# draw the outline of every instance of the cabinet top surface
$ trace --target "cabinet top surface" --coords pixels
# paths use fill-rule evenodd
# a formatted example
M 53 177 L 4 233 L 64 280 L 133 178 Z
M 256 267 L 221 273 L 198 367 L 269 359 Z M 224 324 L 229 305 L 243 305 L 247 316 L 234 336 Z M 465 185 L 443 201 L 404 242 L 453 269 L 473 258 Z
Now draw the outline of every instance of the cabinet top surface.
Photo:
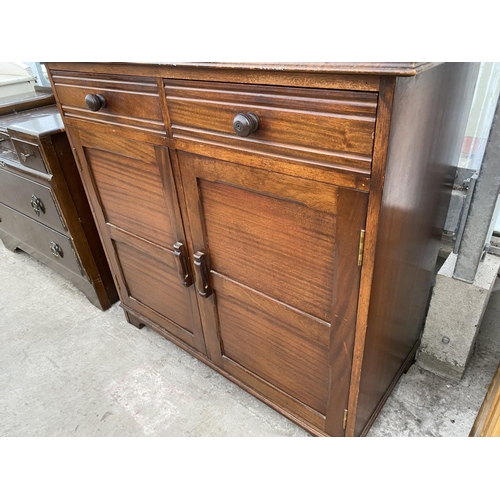
M 295 62 L 218 62 L 182 63 L 166 63 L 159 63 L 157 64 L 172 66 L 179 66 L 203 68 L 239 69 L 281 71 L 351 74 L 390 75 L 403 76 L 413 76 L 440 63 L 432 62 L 311 62 L 307 63 Z
M 81 67 L 87 65 L 92 66 L 96 65 L 131 66 L 138 66 L 161 67 L 167 68 L 172 67 L 191 69 L 208 69 L 260 71 L 287 72 L 328 73 L 335 74 L 368 75 L 414 76 L 441 63 L 433 62 L 182 62 L 149 62 L 89 63 L 82 62 L 78 63 L 67 63 L 71 65 L 75 64 Z M 51 66 L 64 66 L 66 63 L 45 63 Z
M 36 90 L 6 97 L 0 97 L 0 116 L 19 112 L 25 110 L 49 105 L 55 103 L 55 98 L 51 89 L 43 89 L 41 90 Z
M 54 104 L 49 106 L 41 107 L 7 115 L 0 116 L 0 130 L 4 131 L 13 130 L 35 136 L 41 136 L 60 132 L 64 130 L 64 126 L 58 110 Z

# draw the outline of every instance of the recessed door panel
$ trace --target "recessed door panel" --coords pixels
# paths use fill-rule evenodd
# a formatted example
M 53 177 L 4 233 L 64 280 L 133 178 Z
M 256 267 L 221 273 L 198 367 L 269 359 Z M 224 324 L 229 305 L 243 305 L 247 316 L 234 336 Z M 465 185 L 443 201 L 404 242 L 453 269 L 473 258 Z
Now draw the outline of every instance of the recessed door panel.
M 326 414 L 326 404 L 328 392 L 328 354 L 330 330 L 329 325 L 299 312 L 281 303 L 224 279 L 215 274 L 212 278 L 217 294 L 217 308 L 224 355 L 320 413 Z
M 207 240 L 210 250 L 211 269 L 229 278 L 307 313 L 328 321 L 331 314 L 332 292 L 331 285 L 334 273 L 335 225 L 335 215 L 314 210 L 302 203 L 248 190 L 243 187 L 208 181 L 200 179 L 199 188 L 203 209 Z
M 170 248 L 175 241 L 168 207 L 165 199 L 159 167 L 157 163 L 150 163 L 133 158 L 106 151 L 87 148 L 86 153 L 88 161 L 92 166 L 93 174 L 107 222 L 157 244 Z
M 114 243 L 127 289 L 129 297 L 135 300 L 189 331 L 193 330 L 187 290 L 180 282 L 174 255 L 167 251 L 162 251 L 160 255 L 152 256 L 125 243 L 115 241 Z

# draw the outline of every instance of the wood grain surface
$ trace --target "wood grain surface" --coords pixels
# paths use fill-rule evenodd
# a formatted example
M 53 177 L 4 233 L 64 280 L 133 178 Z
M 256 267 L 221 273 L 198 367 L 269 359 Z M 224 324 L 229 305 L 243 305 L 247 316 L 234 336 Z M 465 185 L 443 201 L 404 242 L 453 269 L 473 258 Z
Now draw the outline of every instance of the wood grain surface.
M 211 84 L 201 83 L 197 84 L 166 80 L 165 89 L 173 138 L 203 142 L 216 142 L 235 149 L 244 148 L 280 156 L 289 156 L 324 165 L 344 165 L 356 171 L 370 170 L 376 107 L 376 95 L 366 92 L 344 92 L 291 89 L 280 87 Z M 257 130 L 248 137 L 239 137 L 233 129 L 233 118 L 240 112 L 254 112 L 259 118 L 260 123 Z
M 87 160 L 92 166 L 92 171 L 99 191 L 99 195 L 105 215 L 106 222 L 110 223 L 143 238 L 170 249 L 176 240 L 174 236 L 170 218 L 164 196 L 159 168 L 156 163 L 148 163 L 105 151 L 87 148 Z
M 145 64 L 117 63 L 48 63 L 57 98 L 82 163 L 82 174 L 129 321 L 138 326 L 145 323 L 317 436 L 364 435 L 396 381 L 414 355 L 424 315 L 437 239 L 451 188 L 449 179 L 474 77 L 468 64 L 402 63 L 176 63 Z M 233 118 L 243 112 L 256 114 L 260 125 L 246 138 L 234 133 Z M 94 113 L 85 110 L 81 99 L 91 90 L 105 95 L 110 107 Z M 179 242 L 186 251 L 186 273 L 195 279 L 194 286 L 182 286 L 173 245 Z M 365 236 L 364 250 L 360 246 L 361 230 Z
M 500 366 L 499 366 L 493 378 L 470 433 L 469 437 L 500 437 Z
M 451 63 L 436 67 L 411 79 L 401 79 L 396 82 L 389 137 L 386 143 L 388 147 L 385 175 L 377 235 L 376 252 L 361 380 L 355 434 L 360 434 L 383 399 L 387 397 L 388 390 L 420 338 L 443 227 L 473 92 L 477 65 L 471 64 Z
M 164 133 L 164 128 L 156 79 L 141 79 L 140 81 L 114 77 L 95 78 L 87 76 L 83 78 L 76 74 L 54 73 L 52 77 L 63 114 L 72 117 L 79 117 L 89 121 L 115 123 L 144 129 L 152 133 Z M 96 112 L 90 110 L 86 107 L 85 98 L 87 94 L 100 95 L 106 100 L 106 105 Z

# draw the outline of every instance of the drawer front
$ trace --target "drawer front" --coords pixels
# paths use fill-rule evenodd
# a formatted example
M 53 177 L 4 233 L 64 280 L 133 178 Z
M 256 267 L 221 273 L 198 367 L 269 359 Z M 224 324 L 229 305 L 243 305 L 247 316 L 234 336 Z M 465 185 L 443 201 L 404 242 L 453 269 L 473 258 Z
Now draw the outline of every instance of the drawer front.
M 10 138 L 8 134 L 5 133 L 0 131 L 0 156 L 4 156 L 6 154 L 12 153 L 14 149 Z
M 48 173 L 48 169 L 47 169 L 40 150 L 38 146 L 32 143 L 25 142 L 18 139 L 12 138 L 12 142 L 17 153 L 20 163 L 24 166 L 31 169 L 44 173 Z
M 0 202 L 58 231 L 67 231 L 54 200 L 52 191 L 48 188 L 18 175 L 16 175 L 5 170 L 0 169 Z
M 131 78 L 96 75 L 89 76 L 84 74 L 64 72 L 53 72 L 52 75 L 58 99 L 61 105 L 64 116 L 97 122 L 102 122 L 131 127 L 165 135 L 165 128 L 161 109 L 157 83 L 154 78 Z M 88 95 L 97 96 L 103 96 L 102 107 L 93 112 L 86 104 L 86 99 Z
M 370 172 L 377 104 L 377 93 L 304 89 L 250 85 L 242 85 L 164 80 L 173 138 L 220 144 L 246 151 L 297 159 L 324 166 L 341 167 L 363 172 Z M 248 112 L 258 117 L 258 128 L 244 138 L 235 132 L 233 120 L 242 113 L 247 115 L 241 121 L 248 119 Z
M 71 242 L 69 238 L 47 227 L 0 203 L 0 229 L 34 249 L 50 259 L 78 275 L 82 275 L 81 267 L 76 256 Z

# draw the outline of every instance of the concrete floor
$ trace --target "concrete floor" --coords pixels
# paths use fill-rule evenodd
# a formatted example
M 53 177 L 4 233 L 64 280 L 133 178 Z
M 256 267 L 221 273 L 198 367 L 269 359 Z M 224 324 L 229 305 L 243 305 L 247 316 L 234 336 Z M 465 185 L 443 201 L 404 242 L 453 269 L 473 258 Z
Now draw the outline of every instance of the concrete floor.
M 125 322 L 122 309 L 117 304 L 105 312 L 98 310 L 72 284 L 22 252 L 11 253 L 0 243 L 0 436 L 286 436 L 301 437 L 309 434 L 147 327 L 139 330 Z M 470 430 L 500 359 L 500 291 L 492 295 L 472 361 L 461 382 L 453 384 L 413 365 L 397 386 L 371 430 L 368 436 L 467 436 Z

